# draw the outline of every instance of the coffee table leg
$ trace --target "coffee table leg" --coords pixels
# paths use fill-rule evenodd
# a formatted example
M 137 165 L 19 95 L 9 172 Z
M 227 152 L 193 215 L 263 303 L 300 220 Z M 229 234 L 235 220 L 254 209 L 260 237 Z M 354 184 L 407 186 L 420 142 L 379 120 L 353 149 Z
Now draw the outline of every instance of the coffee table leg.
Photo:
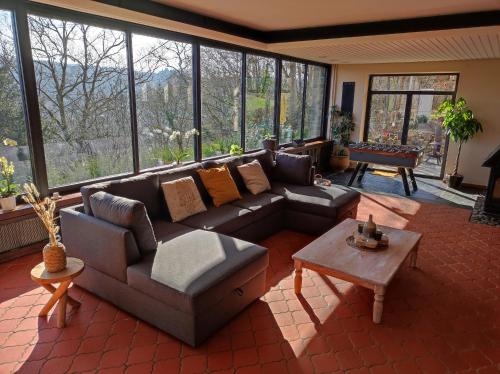
M 295 272 L 294 285 L 296 295 L 301 293 L 302 281 L 302 263 L 299 261 L 295 260 Z
M 379 324 L 381 321 L 383 309 L 383 304 L 385 292 L 385 287 L 381 286 L 375 286 L 374 292 L 375 292 L 374 298 L 373 311 L 373 322 L 377 324 Z

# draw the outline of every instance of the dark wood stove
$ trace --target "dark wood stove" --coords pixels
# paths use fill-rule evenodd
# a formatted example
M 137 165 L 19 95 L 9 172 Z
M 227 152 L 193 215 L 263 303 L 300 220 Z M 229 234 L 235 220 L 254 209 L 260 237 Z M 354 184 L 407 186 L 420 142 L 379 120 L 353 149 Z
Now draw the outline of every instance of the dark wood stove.
M 489 214 L 500 215 L 500 144 L 487 158 L 482 165 L 484 167 L 488 167 L 491 169 L 489 179 L 486 195 L 484 206 L 484 211 Z

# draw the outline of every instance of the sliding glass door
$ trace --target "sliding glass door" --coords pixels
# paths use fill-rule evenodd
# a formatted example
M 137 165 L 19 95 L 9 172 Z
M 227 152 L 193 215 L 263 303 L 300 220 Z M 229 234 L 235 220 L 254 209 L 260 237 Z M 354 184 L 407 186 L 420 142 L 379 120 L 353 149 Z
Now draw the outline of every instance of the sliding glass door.
M 439 121 L 432 117 L 441 103 L 448 99 L 454 99 L 457 87 L 458 74 L 438 74 L 432 75 L 420 74 L 418 75 L 393 75 L 371 76 L 367 104 L 364 140 L 376 143 L 417 145 L 424 148 L 424 156 L 422 162 L 415 171 L 417 175 L 439 178 L 443 177 L 448 141 Z

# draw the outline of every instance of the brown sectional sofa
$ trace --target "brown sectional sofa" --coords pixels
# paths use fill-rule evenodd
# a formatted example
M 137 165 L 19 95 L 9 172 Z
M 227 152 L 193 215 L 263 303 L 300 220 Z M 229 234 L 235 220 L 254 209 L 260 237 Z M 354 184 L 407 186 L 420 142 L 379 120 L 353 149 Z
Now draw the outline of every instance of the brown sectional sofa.
M 355 216 L 360 197 L 358 193 L 348 188 L 338 186 L 320 187 L 313 185 L 313 170 L 309 156 L 277 155 L 275 163 L 269 151 L 260 151 L 251 154 L 190 165 L 156 173 L 146 173 L 132 178 L 90 185 L 82 188 L 83 205 L 60 210 L 63 239 L 68 255 L 82 258 L 86 263 L 86 270 L 75 283 L 142 319 L 194 346 L 198 345 L 253 301 L 264 294 L 268 257 L 267 248 L 254 244 L 282 229 L 287 228 L 315 235 L 321 234 L 345 218 Z M 94 217 L 90 204 L 90 196 L 100 190 L 144 203 L 158 244 L 156 251 L 142 254 L 131 231 Z M 161 188 L 161 183 L 187 176 L 192 176 L 207 207 L 207 212 L 197 214 L 177 223 L 171 222 Z M 212 205 L 211 200 L 195 170 L 209 167 L 227 164 L 243 198 L 217 208 Z M 273 190 L 253 196 L 247 190 L 235 166 L 258 159 L 271 182 Z

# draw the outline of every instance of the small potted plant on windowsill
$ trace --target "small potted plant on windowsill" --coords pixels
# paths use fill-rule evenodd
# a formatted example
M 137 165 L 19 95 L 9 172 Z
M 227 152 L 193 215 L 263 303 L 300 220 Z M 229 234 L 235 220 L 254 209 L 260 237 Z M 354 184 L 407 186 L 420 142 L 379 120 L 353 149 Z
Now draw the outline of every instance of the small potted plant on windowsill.
M 329 164 L 333 171 L 342 172 L 349 168 L 349 151 L 348 146 L 351 133 L 354 129 L 355 126 L 352 120 L 352 115 L 349 113 L 344 113 L 339 110 L 337 106 L 333 106 L 331 110 L 331 127 L 333 146 Z
M 452 173 L 447 176 L 449 186 L 453 188 L 459 188 L 464 178 L 464 176 L 458 173 L 460 156 L 463 144 L 473 137 L 479 132 L 484 132 L 481 123 L 477 120 L 469 107 L 468 107 L 465 99 L 461 97 L 455 103 L 451 100 L 446 100 L 439 106 L 434 118 L 442 120 L 442 125 L 446 132 L 454 142 L 458 143 L 458 149 L 455 164 Z
M 229 154 L 232 156 L 238 156 L 243 155 L 244 151 L 242 147 L 237 144 L 232 144 L 230 147 L 230 149 Z
M 264 149 L 269 150 L 273 152 L 275 152 L 277 148 L 277 140 L 275 136 L 268 132 L 264 135 L 264 138 L 262 144 Z
M 0 177 L 1 175 L 0 184 L 0 208 L 4 210 L 9 211 L 16 209 L 16 199 L 19 191 L 19 187 L 14 181 L 15 168 L 14 163 L 9 161 L 6 157 L 0 157 Z M 4 139 L 3 144 L 7 146 L 13 147 L 17 146 L 16 141 L 9 139 Z

